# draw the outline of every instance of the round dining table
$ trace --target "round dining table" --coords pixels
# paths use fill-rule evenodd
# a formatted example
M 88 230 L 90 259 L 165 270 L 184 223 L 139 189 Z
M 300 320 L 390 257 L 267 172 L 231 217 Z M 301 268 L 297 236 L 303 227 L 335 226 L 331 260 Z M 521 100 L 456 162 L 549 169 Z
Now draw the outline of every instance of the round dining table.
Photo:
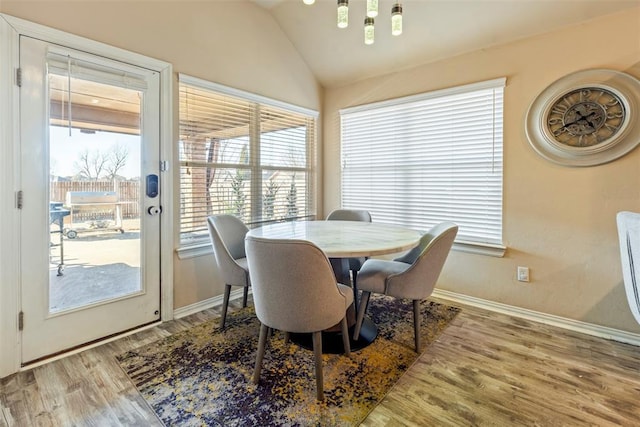
M 308 240 L 320 248 L 329 258 L 338 282 L 351 285 L 348 258 L 379 256 L 402 252 L 415 247 L 419 242 L 421 234 L 409 228 L 375 222 L 330 220 L 332 221 L 295 221 L 275 223 L 251 229 L 247 235 L 269 239 Z M 357 308 L 357 300 L 347 313 L 349 324 L 352 351 L 368 346 L 377 336 L 377 327 L 373 322 L 365 318 L 359 340 L 353 340 L 351 336 Z M 343 353 L 342 339 L 339 335 L 339 326 L 323 332 L 323 351 L 329 353 Z M 310 334 L 291 334 L 291 340 L 307 348 L 312 348 Z
M 255 237 L 278 239 L 297 239 L 310 241 L 320 247 L 328 257 L 344 258 L 382 255 L 400 252 L 410 249 L 416 246 L 421 236 L 417 231 L 399 226 L 373 222 L 333 220 L 329 221 L 295 221 L 274 223 L 251 229 L 248 233 Z

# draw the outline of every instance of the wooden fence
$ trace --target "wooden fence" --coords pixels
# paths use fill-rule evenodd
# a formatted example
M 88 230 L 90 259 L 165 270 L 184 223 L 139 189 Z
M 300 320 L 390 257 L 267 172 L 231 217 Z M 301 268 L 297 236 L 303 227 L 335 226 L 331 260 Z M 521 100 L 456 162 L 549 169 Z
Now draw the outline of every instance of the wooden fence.
M 139 218 L 140 214 L 139 210 L 140 184 L 138 181 L 65 181 L 61 182 L 50 182 L 50 200 L 53 202 L 60 202 L 65 203 L 67 192 L 77 191 L 98 192 L 111 192 L 115 191 L 120 202 L 133 202 L 131 203 L 122 203 L 122 219 L 128 219 Z M 90 219 L 91 213 L 79 213 L 77 216 L 74 212 L 74 217 L 81 221 Z

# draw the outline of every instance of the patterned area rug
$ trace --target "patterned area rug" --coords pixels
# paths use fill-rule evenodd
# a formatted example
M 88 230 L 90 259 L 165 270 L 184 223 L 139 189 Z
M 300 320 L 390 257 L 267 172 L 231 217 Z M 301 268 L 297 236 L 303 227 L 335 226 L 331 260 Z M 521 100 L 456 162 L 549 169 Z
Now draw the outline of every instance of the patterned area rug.
M 226 330 L 218 331 L 218 320 L 212 320 L 154 343 L 118 356 L 119 363 L 166 426 L 276 426 L 357 426 L 381 400 L 404 372 L 414 363 L 418 356 L 413 349 L 412 304 L 391 298 L 372 295 L 368 315 L 379 327 L 379 335 L 372 345 L 351 354 L 350 358 L 337 354 L 323 354 L 325 402 L 316 402 L 313 352 L 292 344 L 285 344 L 281 333 L 277 332 L 271 338 L 265 356 L 259 385 L 251 383 L 257 345 L 259 323 L 251 307 L 229 314 Z M 421 332 L 423 351 L 428 351 L 428 346 L 457 314 L 459 309 L 423 300 Z

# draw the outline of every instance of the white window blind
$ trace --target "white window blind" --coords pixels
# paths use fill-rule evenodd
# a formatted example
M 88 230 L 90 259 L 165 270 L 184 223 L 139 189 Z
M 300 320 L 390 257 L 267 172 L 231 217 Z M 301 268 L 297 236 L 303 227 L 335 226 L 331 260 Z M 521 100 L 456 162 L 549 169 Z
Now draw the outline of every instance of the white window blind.
M 119 63 L 118 68 L 114 68 L 112 61 L 102 59 L 98 57 L 75 51 L 62 49 L 54 47 L 49 47 L 47 53 L 47 69 L 48 73 L 56 74 L 89 81 L 127 88 L 142 90 L 147 89 L 147 83 L 145 75 L 141 75 L 142 69 L 125 63 Z M 147 76 L 155 73 L 147 70 Z
M 341 110 L 342 178 L 342 204 L 344 208 L 365 209 L 370 211 L 374 221 L 396 224 L 423 231 L 442 221 L 452 221 L 460 225 L 456 242 L 490 246 L 502 244 L 502 195 L 503 91 L 505 79 L 496 80 Z
M 179 152 L 180 168 L 180 229 L 182 243 L 196 243 L 200 239 L 208 239 L 207 216 L 222 213 L 235 215 L 249 225 L 266 222 L 312 218 L 315 216 L 315 134 L 317 113 L 180 74 L 179 91 L 180 134 Z

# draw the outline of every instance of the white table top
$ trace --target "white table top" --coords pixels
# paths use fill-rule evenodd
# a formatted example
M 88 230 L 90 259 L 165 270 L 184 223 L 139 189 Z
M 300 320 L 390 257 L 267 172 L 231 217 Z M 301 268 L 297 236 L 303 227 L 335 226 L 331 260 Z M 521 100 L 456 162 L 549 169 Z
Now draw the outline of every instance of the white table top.
M 297 239 L 311 241 L 324 251 L 328 257 L 333 258 L 366 257 L 401 252 L 415 247 L 419 242 L 421 235 L 416 231 L 406 228 L 373 222 L 347 221 L 332 221 L 300 221 L 277 223 L 255 228 L 249 231 L 248 235 L 265 238 L 280 239 Z

